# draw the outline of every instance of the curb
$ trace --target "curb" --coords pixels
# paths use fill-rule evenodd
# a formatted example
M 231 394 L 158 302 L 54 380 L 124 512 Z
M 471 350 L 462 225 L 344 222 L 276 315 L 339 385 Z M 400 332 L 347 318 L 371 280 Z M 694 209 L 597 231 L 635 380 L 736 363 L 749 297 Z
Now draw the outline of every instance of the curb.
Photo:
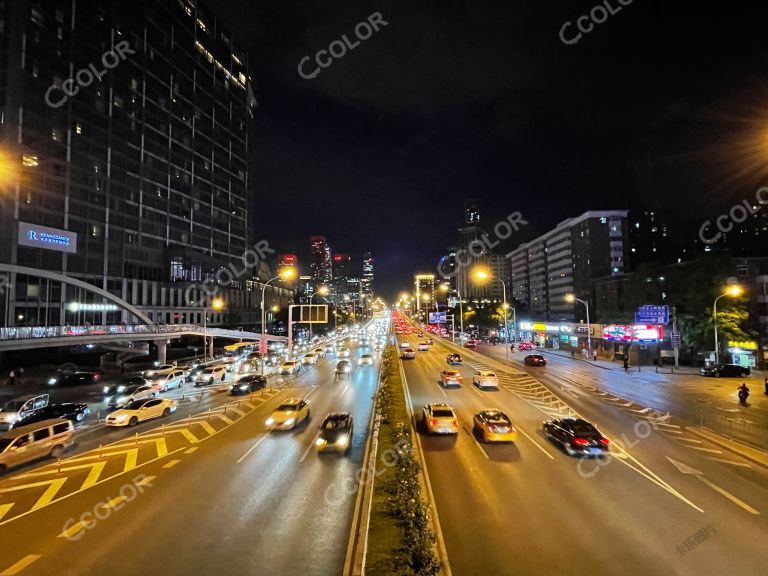
M 686 426 L 685 429 L 720 446 L 745 458 L 761 466 L 768 468 L 768 451 L 763 450 L 733 439 L 727 437 L 708 428 L 704 427 Z

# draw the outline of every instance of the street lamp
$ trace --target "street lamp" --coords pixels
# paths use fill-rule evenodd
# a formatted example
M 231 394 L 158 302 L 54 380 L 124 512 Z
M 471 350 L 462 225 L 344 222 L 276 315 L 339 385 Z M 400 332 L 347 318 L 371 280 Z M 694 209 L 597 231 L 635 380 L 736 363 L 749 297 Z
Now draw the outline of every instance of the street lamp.
M 260 348 L 262 355 L 266 353 L 266 336 L 267 332 L 266 327 L 266 317 L 265 296 L 266 288 L 271 282 L 282 279 L 283 280 L 291 280 L 295 275 L 295 269 L 292 267 L 285 267 L 277 276 L 270 279 L 263 285 L 261 299 L 261 329 Z M 264 360 L 262 356 L 261 361 L 261 373 L 263 376 L 264 370 Z
M 716 364 L 719 364 L 719 347 L 718 338 L 717 307 L 717 301 L 726 296 L 737 297 L 741 295 L 743 291 L 741 287 L 737 285 L 733 285 L 728 287 L 725 291 L 714 300 L 713 309 L 714 330 L 715 348 L 715 356 Z
M 207 335 L 207 318 L 209 306 L 204 306 L 204 356 L 203 361 L 205 362 L 207 359 L 208 346 Z M 224 306 L 224 302 L 222 298 L 217 297 L 213 299 L 210 303 L 210 308 L 214 311 L 218 311 L 222 310 Z
M 310 309 L 310 323 L 309 330 L 310 334 L 309 336 L 310 342 L 312 341 L 313 327 L 313 323 L 311 322 L 312 318 L 312 303 L 313 299 L 316 294 L 320 294 L 322 296 L 327 296 L 329 293 L 329 289 L 327 285 L 322 285 L 311 294 L 309 299 Z
M 577 298 L 572 294 L 565 294 L 565 301 L 569 303 L 579 302 L 585 305 L 586 313 L 588 344 L 588 358 L 591 358 L 592 353 L 591 348 L 591 332 L 589 314 L 589 305 L 587 301 Z
M 508 311 L 509 306 L 507 302 L 506 293 L 506 284 L 500 277 L 498 279 L 502 286 L 503 290 L 503 306 L 504 314 L 505 336 L 505 350 L 506 360 L 509 361 L 509 346 Z M 490 271 L 484 268 L 475 268 L 473 275 L 475 281 L 481 283 L 492 278 Z

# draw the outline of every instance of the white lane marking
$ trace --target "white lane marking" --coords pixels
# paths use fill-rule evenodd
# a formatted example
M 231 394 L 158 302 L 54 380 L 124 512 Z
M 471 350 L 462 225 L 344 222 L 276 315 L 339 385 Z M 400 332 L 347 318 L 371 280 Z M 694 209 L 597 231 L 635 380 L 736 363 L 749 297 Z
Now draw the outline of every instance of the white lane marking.
M 301 463 L 303 463 L 312 448 L 314 447 L 316 442 L 319 437 L 320 432 L 318 429 L 318 431 L 313 437 L 309 445 L 301 457 L 299 461 Z
M 697 478 L 705 484 L 743 509 L 753 515 L 760 515 L 760 512 L 750 506 L 729 492 L 713 483 L 703 476 L 697 476 Z
M 180 462 L 180 460 L 176 459 L 177 460 L 172 460 L 163 465 L 162 468 L 166 469 L 170 469 L 171 468 Z
M 474 443 L 482 453 L 486 460 L 490 460 L 490 458 L 475 436 L 474 432 L 470 431 L 469 432 L 466 428 L 463 430 L 469 434 L 472 439 Z
M 715 449 L 697 446 L 688 446 L 689 448 L 703 452 L 714 454 L 722 454 L 722 451 Z
M 269 436 L 269 432 L 268 432 L 261 438 L 238 459 L 235 463 L 240 463 L 254 450 Z
M 697 439 L 685 437 L 681 437 L 677 440 L 693 443 L 696 444 L 700 444 L 703 442 L 702 441 Z
M 447 395 L 444 390 L 442 385 L 439 383 L 437 383 L 437 386 L 443 396 L 447 398 Z
M 308 399 L 317 389 L 318 387 L 318 385 L 313 385 L 312 388 L 309 393 L 308 392 L 304 398 L 304 399 Z
M 342 398 L 347 391 L 349 387 L 349 384 L 347 384 L 340 395 L 339 398 Z
M 752 465 L 746 462 L 727 459 L 723 458 L 711 457 L 708 459 L 722 463 L 748 468 L 752 468 Z
M 554 456 L 550 454 L 547 450 L 532 437 L 522 429 L 519 425 L 515 425 L 518 431 L 522 433 L 525 437 L 535 445 L 547 456 L 552 460 L 554 460 Z
M 485 396 L 480 392 L 474 384 L 474 383 L 470 385 L 469 384 L 470 389 L 476 393 L 476 394 L 482 398 Z

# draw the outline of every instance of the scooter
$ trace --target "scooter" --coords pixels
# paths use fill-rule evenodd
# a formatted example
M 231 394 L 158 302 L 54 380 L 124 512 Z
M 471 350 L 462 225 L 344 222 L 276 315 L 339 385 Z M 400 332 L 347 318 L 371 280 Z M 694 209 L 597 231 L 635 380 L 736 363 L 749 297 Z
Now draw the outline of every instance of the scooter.
M 749 393 L 746 389 L 740 388 L 738 394 L 740 404 L 744 406 L 747 406 L 747 398 L 749 397 Z

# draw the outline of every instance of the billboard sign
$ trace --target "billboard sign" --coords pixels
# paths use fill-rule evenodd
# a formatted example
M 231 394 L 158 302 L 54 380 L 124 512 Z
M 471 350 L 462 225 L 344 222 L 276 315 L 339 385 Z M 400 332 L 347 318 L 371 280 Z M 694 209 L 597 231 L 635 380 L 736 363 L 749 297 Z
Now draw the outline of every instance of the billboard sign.
M 669 323 L 669 305 L 644 305 L 639 307 L 638 307 L 635 313 L 635 322 L 638 324 L 658 324 L 665 325 Z
M 445 324 L 447 321 L 447 312 L 429 312 L 429 324 Z
M 69 231 L 26 223 L 20 221 L 18 232 L 18 245 L 70 253 L 77 253 L 77 234 Z

